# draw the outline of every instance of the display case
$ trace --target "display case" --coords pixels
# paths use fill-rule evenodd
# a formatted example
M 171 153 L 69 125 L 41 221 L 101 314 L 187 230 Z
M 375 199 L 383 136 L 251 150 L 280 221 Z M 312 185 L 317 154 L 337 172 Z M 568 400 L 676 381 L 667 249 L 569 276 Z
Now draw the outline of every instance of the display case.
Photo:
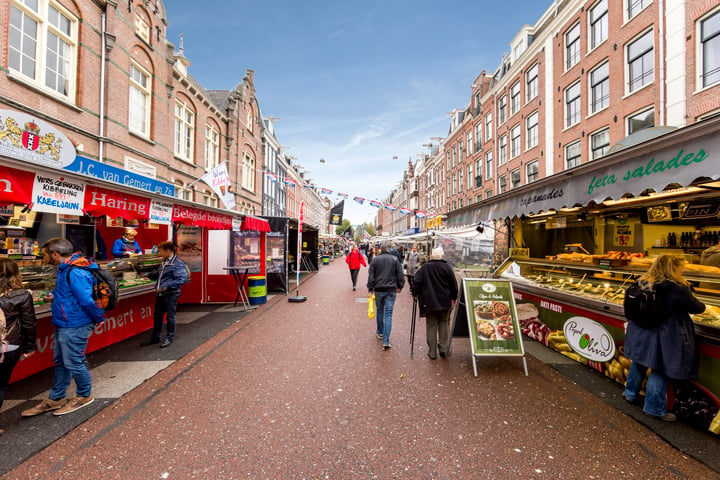
M 651 260 L 645 259 L 623 262 L 602 262 L 591 255 L 581 261 L 547 260 L 527 258 L 509 258 L 495 272 L 496 277 L 509 280 L 521 289 L 538 297 L 556 300 L 565 304 L 574 305 L 614 317 L 624 322 L 623 303 L 625 289 L 647 270 Z M 707 306 L 706 313 L 691 316 L 696 324 L 696 330 L 699 335 L 720 341 L 720 269 L 696 265 L 688 264 L 683 276 L 695 286 L 695 295 Z

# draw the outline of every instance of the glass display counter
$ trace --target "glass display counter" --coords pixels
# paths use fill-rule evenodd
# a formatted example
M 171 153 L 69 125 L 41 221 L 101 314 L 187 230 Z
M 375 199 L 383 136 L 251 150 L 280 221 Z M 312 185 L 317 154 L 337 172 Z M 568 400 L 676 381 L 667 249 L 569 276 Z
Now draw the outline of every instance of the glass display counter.
M 600 259 L 590 256 L 579 262 L 574 261 L 512 258 L 503 263 L 495 272 L 496 277 L 510 280 L 518 287 L 540 297 L 580 306 L 613 316 L 624 321 L 623 302 L 625 289 L 647 270 L 651 259 L 636 259 L 604 262 Z M 688 264 L 683 276 L 695 286 L 695 294 L 707 307 L 706 312 L 700 315 L 693 315 L 697 334 L 720 341 L 720 269 L 712 267 Z

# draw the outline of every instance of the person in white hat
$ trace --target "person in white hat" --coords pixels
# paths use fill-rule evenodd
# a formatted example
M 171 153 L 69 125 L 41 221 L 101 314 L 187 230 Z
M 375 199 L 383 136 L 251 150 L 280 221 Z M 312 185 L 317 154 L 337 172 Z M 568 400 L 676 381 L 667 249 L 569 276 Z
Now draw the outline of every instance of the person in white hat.
M 433 360 L 437 358 L 438 350 L 441 357 L 446 357 L 449 353 L 450 342 L 449 331 L 449 325 L 450 311 L 455 304 L 458 293 L 458 284 L 452 267 L 443 259 L 444 253 L 443 248 L 439 247 L 432 250 L 430 260 L 421 267 L 415 275 L 413 284 L 414 295 L 418 297 L 426 316 L 426 336 L 429 349 L 428 356 Z
M 113 245 L 111 252 L 114 258 L 119 258 L 128 257 L 132 254 L 140 254 L 142 251 L 139 244 L 135 239 L 138 232 L 133 228 L 126 228 L 122 237 L 116 240 Z

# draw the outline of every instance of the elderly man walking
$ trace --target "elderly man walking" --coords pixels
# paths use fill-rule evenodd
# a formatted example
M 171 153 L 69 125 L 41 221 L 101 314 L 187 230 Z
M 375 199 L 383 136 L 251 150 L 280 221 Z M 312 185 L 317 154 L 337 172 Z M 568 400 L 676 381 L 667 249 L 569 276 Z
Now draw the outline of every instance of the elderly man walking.
M 375 293 L 376 311 L 376 337 L 383 339 L 383 350 L 391 349 L 390 338 L 392 323 L 392 317 L 396 294 L 400 292 L 405 282 L 401 264 L 396 255 L 391 252 L 392 242 L 383 242 L 380 254 L 370 261 L 367 287 L 370 293 Z

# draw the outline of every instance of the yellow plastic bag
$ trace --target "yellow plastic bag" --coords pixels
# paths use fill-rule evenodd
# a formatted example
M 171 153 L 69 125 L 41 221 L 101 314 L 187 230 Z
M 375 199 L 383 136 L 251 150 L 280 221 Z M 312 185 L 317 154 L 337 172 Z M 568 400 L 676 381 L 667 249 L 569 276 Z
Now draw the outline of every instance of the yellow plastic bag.
M 374 293 L 369 295 L 368 300 L 368 318 L 370 319 L 374 319 L 375 317 L 375 297 Z

